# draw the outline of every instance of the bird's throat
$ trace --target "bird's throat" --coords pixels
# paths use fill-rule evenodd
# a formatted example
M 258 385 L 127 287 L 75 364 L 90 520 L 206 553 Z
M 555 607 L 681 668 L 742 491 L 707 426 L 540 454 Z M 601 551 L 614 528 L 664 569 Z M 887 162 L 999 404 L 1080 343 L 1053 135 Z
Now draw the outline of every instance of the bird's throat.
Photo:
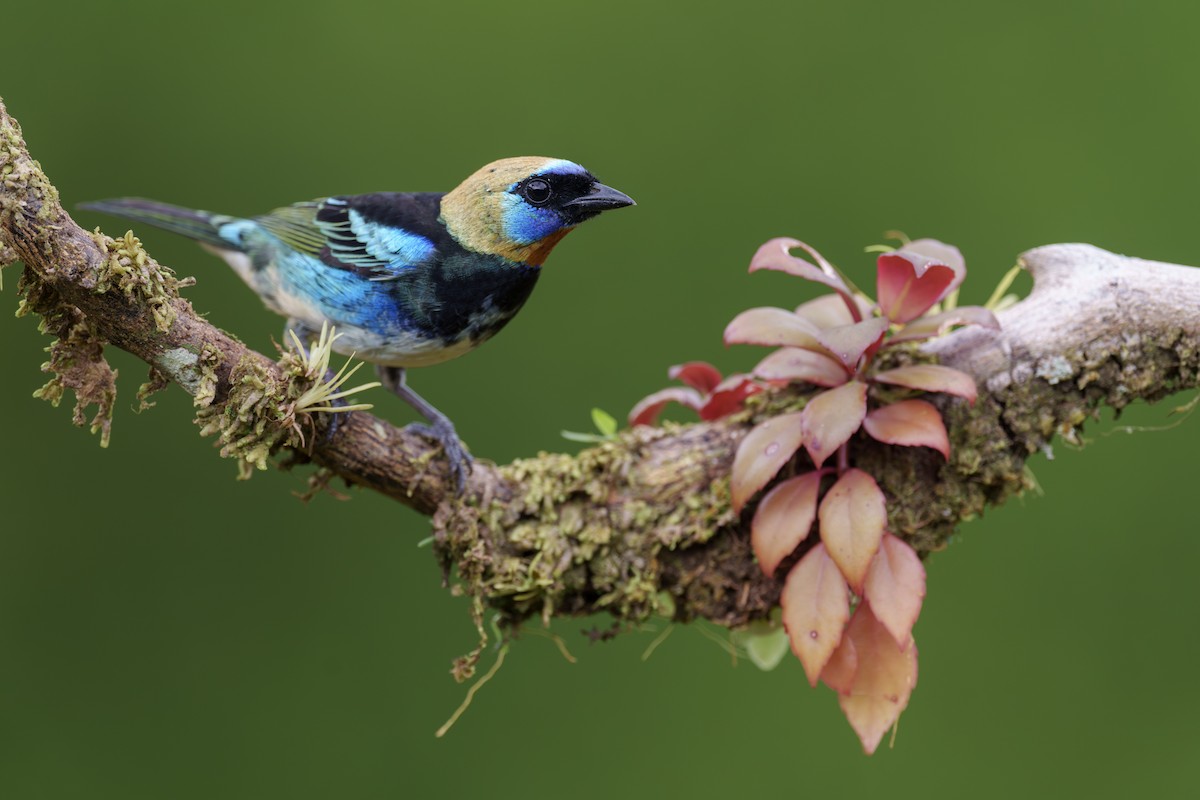
M 567 234 L 574 228 L 564 228 L 530 245 L 518 249 L 523 251 L 523 257 L 514 259 L 533 266 L 541 266 L 553 248 Z

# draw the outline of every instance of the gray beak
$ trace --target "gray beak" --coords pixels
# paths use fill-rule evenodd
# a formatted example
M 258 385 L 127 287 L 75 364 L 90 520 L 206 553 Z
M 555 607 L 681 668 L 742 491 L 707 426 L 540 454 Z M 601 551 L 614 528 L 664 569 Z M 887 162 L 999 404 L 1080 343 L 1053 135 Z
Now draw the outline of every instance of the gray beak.
M 592 187 L 591 191 L 587 194 L 564 203 L 564 207 L 580 208 L 595 212 L 636 205 L 635 201 L 627 195 L 606 185 L 596 182 Z

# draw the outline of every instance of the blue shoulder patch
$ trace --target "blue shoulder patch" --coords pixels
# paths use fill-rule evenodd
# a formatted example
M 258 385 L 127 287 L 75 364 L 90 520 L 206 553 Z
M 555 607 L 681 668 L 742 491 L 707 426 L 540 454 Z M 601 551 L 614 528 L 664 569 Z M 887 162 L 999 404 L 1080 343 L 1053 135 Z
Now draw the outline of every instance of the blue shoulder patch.
M 435 245 L 425 237 L 396 227 L 369 221 L 356 211 L 351 208 L 349 215 L 351 229 L 368 254 L 387 266 L 389 270 L 398 271 L 418 265 L 430 259 L 435 253 Z
M 345 208 L 345 218 L 337 222 L 317 221 L 325 236 L 330 254 L 340 263 L 368 270 L 373 273 L 371 280 L 388 280 L 431 259 L 436 253 L 436 247 L 432 241 L 425 237 L 395 226 L 369 220 L 353 208 Z M 331 197 L 325 203 L 336 206 L 345 206 L 344 201 Z

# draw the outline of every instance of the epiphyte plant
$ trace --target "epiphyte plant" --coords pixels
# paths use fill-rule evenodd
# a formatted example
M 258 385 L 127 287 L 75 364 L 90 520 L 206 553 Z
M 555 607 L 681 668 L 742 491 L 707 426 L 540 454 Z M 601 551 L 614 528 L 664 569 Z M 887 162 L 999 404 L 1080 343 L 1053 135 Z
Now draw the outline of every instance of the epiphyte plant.
M 888 530 L 887 497 L 869 472 L 855 465 L 852 440 L 858 432 L 887 445 L 931 448 L 949 460 L 950 443 L 939 407 L 912 394 L 942 393 L 975 403 L 975 381 L 965 373 L 933 363 L 910 363 L 880 370 L 880 355 L 897 346 L 937 336 L 958 325 L 1000 326 L 987 307 L 957 307 L 957 291 L 965 276 L 965 263 L 958 249 L 930 238 L 908 242 L 877 256 L 877 299 L 872 301 L 815 249 L 795 239 L 777 238 L 764 243 L 752 258 L 749 270 L 779 270 L 834 290 L 793 310 L 760 306 L 739 314 L 725 329 L 724 342 L 779 347 L 747 374 L 722 379 L 715 368 L 695 361 L 670 370 L 690 388 L 667 388 L 644 399 L 630 414 L 630 424 L 652 424 L 667 401 L 683 403 L 710 420 L 739 411 L 745 399 L 771 385 L 802 384 L 815 390 L 799 410 L 772 416 L 757 424 L 740 443 L 731 470 L 731 501 L 736 511 L 749 510 L 756 496 L 783 473 L 752 509 L 751 544 L 764 575 L 772 577 L 787 563 L 780 599 L 784 629 L 811 685 L 822 681 L 838 693 L 841 708 L 869 754 L 905 708 L 917 680 L 917 649 L 911 633 L 925 595 L 925 570 L 915 550 Z M 812 261 L 791 254 L 802 249 Z

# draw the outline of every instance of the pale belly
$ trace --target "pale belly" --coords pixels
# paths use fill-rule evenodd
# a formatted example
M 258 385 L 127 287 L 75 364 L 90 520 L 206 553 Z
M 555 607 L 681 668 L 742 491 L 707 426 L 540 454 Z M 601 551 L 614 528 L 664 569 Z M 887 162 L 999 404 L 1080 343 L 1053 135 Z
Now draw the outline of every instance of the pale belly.
M 420 367 L 436 364 L 456 358 L 476 348 L 483 340 L 466 337 L 448 344 L 439 339 L 421 338 L 407 333 L 403 333 L 385 338 L 364 329 L 353 326 L 338 326 L 335 331 L 340 334 L 333 347 L 335 352 L 354 357 L 373 364 L 398 367 Z

